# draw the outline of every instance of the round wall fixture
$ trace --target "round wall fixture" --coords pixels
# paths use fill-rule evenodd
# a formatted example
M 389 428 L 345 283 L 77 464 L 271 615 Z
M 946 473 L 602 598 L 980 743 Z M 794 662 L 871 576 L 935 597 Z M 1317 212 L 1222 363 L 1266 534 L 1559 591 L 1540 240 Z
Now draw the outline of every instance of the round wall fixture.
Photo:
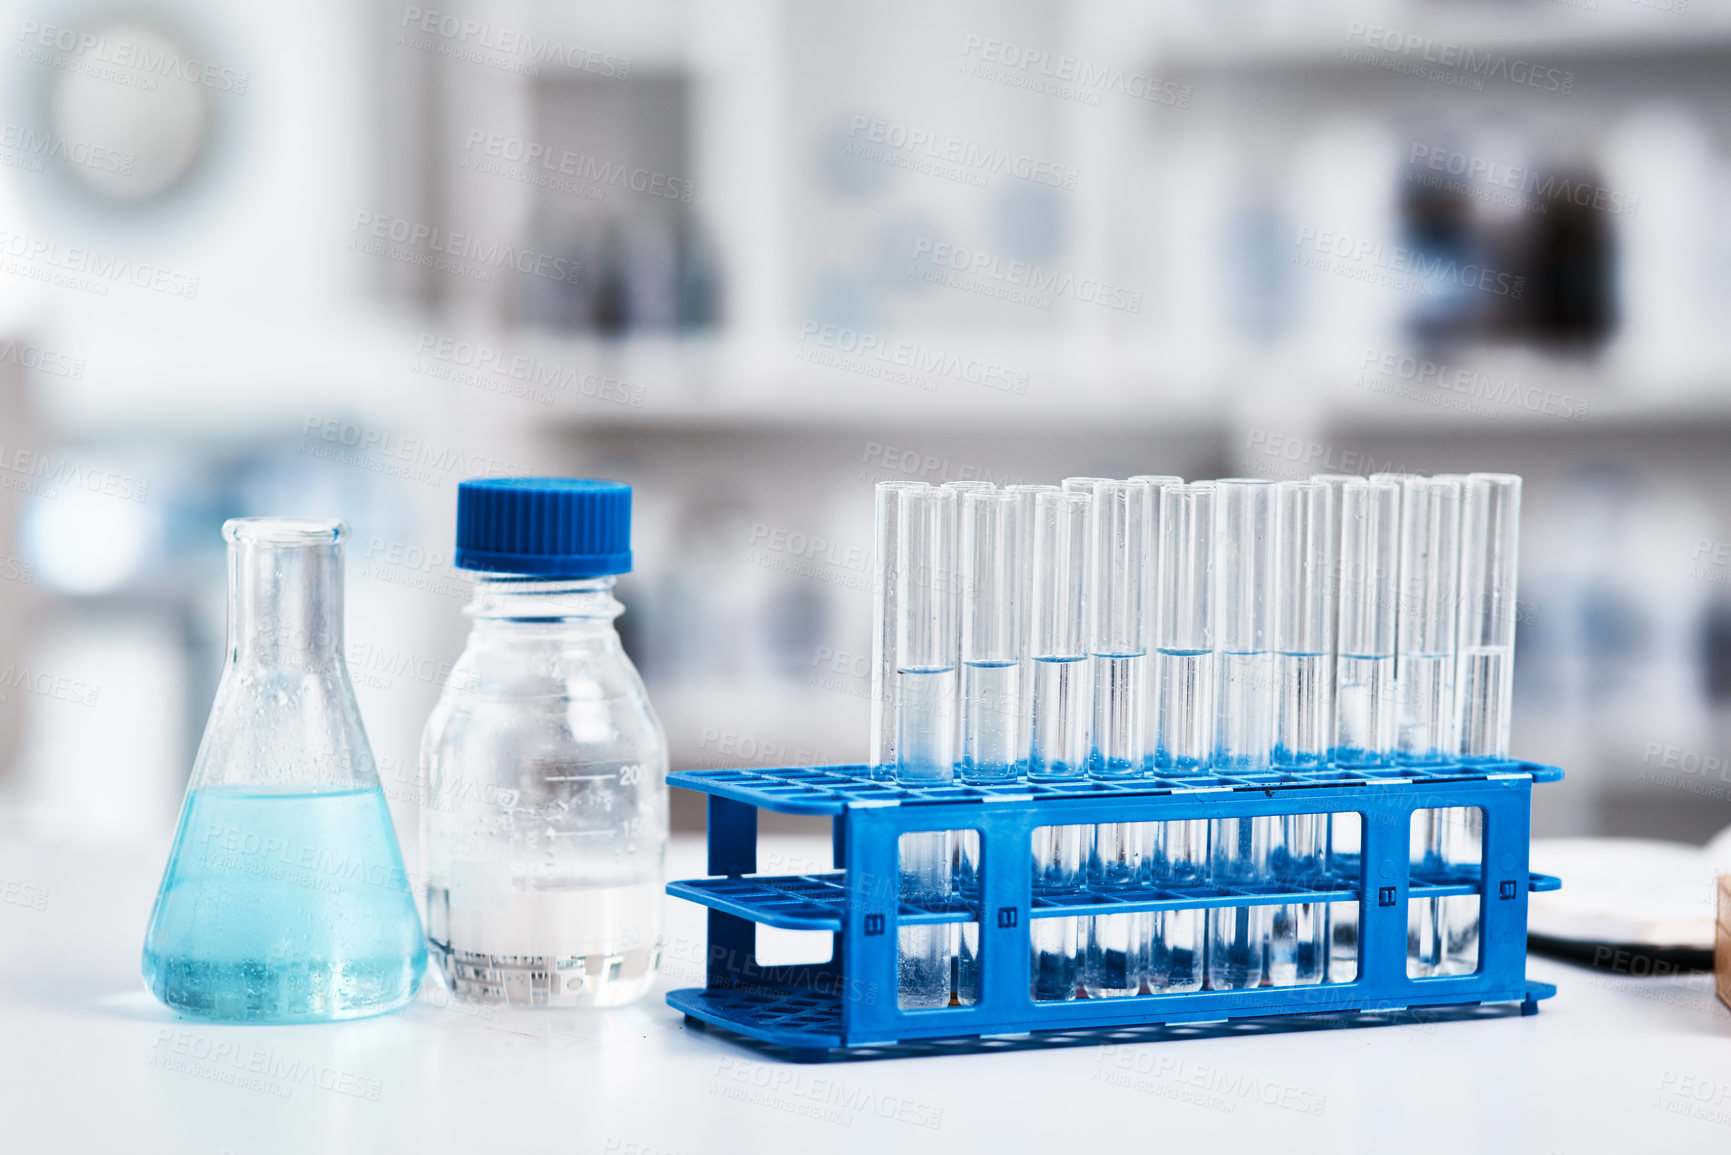
M 168 32 L 131 18 L 107 22 L 92 30 L 92 38 L 100 50 L 71 53 L 52 81 L 47 108 L 51 126 L 74 160 L 64 168 L 81 186 L 116 204 L 135 204 L 167 194 L 187 179 L 206 145 L 211 126 L 210 90 L 197 78 L 202 65 L 199 54 Z

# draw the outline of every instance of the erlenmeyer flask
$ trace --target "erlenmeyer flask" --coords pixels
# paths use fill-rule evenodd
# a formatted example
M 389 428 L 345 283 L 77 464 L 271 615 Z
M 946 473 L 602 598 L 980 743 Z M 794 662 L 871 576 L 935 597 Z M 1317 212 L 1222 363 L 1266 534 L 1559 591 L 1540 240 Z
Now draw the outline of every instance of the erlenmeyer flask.
M 143 976 L 156 998 L 183 1014 L 217 1021 L 269 1023 L 325 1021 L 359 1017 L 399 1009 L 415 995 L 426 966 L 424 937 L 343 656 L 343 522 L 252 517 L 227 521 L 222 532 L 229 545 L 229 649 L 143 949 Z

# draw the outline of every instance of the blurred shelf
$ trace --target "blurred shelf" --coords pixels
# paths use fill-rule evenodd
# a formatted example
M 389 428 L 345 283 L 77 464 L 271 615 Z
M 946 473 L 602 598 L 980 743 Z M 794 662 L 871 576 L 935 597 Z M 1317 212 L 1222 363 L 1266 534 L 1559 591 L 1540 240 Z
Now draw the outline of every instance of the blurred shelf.
M 1316 351 L 1278 347 L 1251 359 L 1178 341 L 1126 340 L 1083 348 L 1062 338 L 905 336 L 885 339 L 960 372 L 902 370 L 895 359 L 811 351 L 796 340 L 755 343 L 721 339 L 637 338 L 614 342 L 524 334 L 499 341 L 543 379 L 564 381 L 567 387 L 547 390 L 554 421 L 587 429 L 855 428 L 892 422 L 924 428 L 1038 426 L 1056 431 L 1145 428 L 1151 432 L 1210 435 L 1257 420 L 1290 420 L 1310 427 L 1417 434 L 1485 428 L 1567 436 L 1635 427 L 1686 432 L 1731 427 L 1731 359 L 1707 345 L 1685 363 L 1614 346 L 1594 355 L 1551 355 L 1525 348 L 1473 347 L 1432 354 L 1390 348 L 1394 371 L 1382 372 L 1363 347 Z M 970 382 L 968 366 L 994 366 L 1025 392 L 1015 393 Z M 523 419 L 545 419 L 548 411 L 528 405 Z
M 100 439 L 148 434 L 176 441 L 226 441 L 300 431 L 312 416 L 373 417 L 383 422 L 415 405 L 419 397 L 411 354 L 418 334 L 406 321 L 369 308 L 261 316 L 252 310 L 211 308 L 213 315 L 168 319 L 119 313 L 93 316 L 69 311 L 43 327 L 41 340 L 52 348 L 79 348 L 86 364 L 78 379 L 36 377 L 34 398 L 49 429 L 63 437 Z
M 1151 430 L 1203 429 L 1218 423 L 1222 411 L 1217 398 L 1227 382 L 1206 366 L 1188 362 L 1173 348 L 1152 344 L 1103 345 L 1065 340 L 908 333 L 884 338 L 885 351 L 855 352 L 793 337 L 779 341 L 636 338 L 617 342 L 525 334 L 509 340 L 512 352 L 527 358 L 528 372 L 551 380 L 552 366 L 587 366 L 572 388 L 570 371 L 551 392 L 554 416 L 585 426 L 846 427 L 891 421 L 927 426 L 1015 427 L 1037 422 L 1056 428 L 1096 429 L 1104 425 L 1143 424 Z
M 1529 349 L 1482 348 L 1435 356 L 1398 352 L 1396 372 L 1381 372 L 1365 367 L 1342 372 L 1336 360 L 1332 370 L 1312 363 L 1306 372 L 1319 420 L 1328 427 L 1379 432 L 1455 432 L 1468 429 L 1505 430 L 1531 435 L 1572 436 L 1634 431 L 1694 433 L 1731 427 L 1731 377 L 1725 357 L 1698 356 L 1687 362 L 1644 357 L 1614 347 L 1594 356 L 1549 356 Z M 1424 364 L 1436 367 L 1422 378 Z
M 910 333 L 883 338 L 888 354 L 845 352 L 814 341 L 664 336 L 606 340 L 532 332 L 460 335 L 446 327 L 377 314 L 224 328 L 218 336 L 171 327 L 66 326 L 48 334 L 51 343 L 90 350 L 83 379 L 38 381 L 38 397 L 49 426 L 60 436 L 94 438 L 151 430 L 181 440 L 300 431 L 310 415 L 364 417 L 384 424 L 424 410 L 433 390 L 462 403 L 458 411 L 510 429 L 634 430 L 853 429 L 893 426 L 937 430 L 1147 431 L 1150 435 L 1213 436 L 1254 424 L 1423 435 L 1481 429 L 1564 436 L 1631 430 L 1688 433 L 1731 428 L 1731 351 L 1717 341 L 1683 342 L 1694 351 L 1686 361 L 1615 345 L 1591 357 L 1550 356 L 1527 348 L 1473 347 L 1430 355 L 1392 345 L 1373 362 L 1366 345 L 1325 349 L 1277 347 L 1252 356 L 1179 339 Z M 1379 369 L 1384 355 L 1395 358 L 1393 372 Z
M 1409 7 L 1364 7 L 1354 12 L 1340 11 L 1338 21 L 1306 20 L 1301 27 L 1284 22 L 1277 16 L 1254 24 L 1236 20 L 1232 26 L 1208 26 L 1195 20 L 1171 20 L 1162 30 L 1153 55 L 1159 67 L 1172 74 L 1261 70 L 1379 74 L 1383 71 L 1353 58 L 1348 49 L 1466 71 L 1462 65 L 1442 64 L 1442 53 L 1516 57 L 1544 68 L 1586 61 L 1731 54 L 1731 10 L 1667 0 L 1682 11 L 1659 8 L 1666 0 L 1576 0 L 1491 6 L 1440 4 Z M 1371 30 L 1421 41 L 1403 54 L 1371 40 Z

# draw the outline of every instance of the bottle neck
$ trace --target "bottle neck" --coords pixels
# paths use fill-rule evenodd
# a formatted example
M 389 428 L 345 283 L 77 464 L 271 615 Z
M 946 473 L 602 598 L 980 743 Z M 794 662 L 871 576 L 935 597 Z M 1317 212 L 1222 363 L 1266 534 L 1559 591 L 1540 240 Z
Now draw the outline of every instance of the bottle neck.
M 475 622 L 476 629 L 566 623 L 611 627 L 611 621 L 623 612 L 623 607 L 612 594 L 616 579 L 613 575 L 579 579 L 551 579 L 532 576 L 476 573 L 473 597 L 465 611 Z
M 343 569 L 340 545 L 334 540 L 313 543 L 263 540 L 231 540 L 229 550 L 229 655 L 231 665 L 311 670 L 340 660 L 343 644 Z

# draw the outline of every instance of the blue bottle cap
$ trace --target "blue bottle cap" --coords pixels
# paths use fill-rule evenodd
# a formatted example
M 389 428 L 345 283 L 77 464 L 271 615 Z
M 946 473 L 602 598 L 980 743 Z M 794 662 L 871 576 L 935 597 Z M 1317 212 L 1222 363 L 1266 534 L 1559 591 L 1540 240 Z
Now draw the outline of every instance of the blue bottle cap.
M 455 565 L 470 570 L 561 578 L 584 578 L 625 573 L 631 571 L 630 530 L 631 486 L 613 481 L 569 478 L 495 478 L 461 481 L 458 490 Z

